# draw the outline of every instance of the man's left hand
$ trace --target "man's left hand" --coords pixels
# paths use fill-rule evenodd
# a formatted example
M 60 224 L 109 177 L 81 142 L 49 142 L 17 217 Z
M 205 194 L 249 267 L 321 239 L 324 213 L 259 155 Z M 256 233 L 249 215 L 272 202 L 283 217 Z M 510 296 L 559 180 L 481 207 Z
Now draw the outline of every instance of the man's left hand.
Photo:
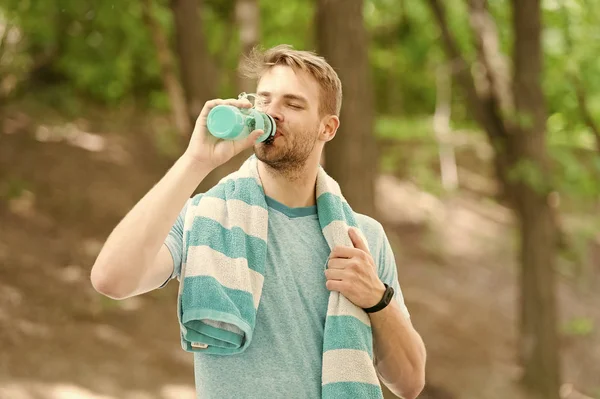
M 342 246 L 338 246 L 334 248 L 330 255 L 327 268 L 325 274 L 327 279 L 326 286 L 330 291 L 338 291 L 358 307 L 367 308 L 374 306 L 380 301 L 385 291 L 385 287 L 377 275 L 377 268 L 368 248 L 366 244 L 354 228 L 349 228 L 349 236 L 353 244 L 354 248 Z

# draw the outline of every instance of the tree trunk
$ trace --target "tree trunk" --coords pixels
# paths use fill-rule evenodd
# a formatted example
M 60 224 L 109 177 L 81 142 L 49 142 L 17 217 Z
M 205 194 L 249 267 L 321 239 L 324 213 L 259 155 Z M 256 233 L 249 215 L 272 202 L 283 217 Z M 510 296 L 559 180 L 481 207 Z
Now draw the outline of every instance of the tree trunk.
M 458 186 L 458 177 L 456 159 L 453 145 L 451 141 L 451 128 L 450 124 L 451 116 L 451 69 L 445 66 L 439 66 L 436 75 L 437 86 L 436 95 L 436 107 L 433 119 L 433 127 L 438 147 L 442 185 L 446 191 L 454 191 Z
M 250 50 L 259 42 L 260 22 L 259 13 L 259 9 L 257 0 L 236 0 L 234 13 L 235 21 L 238 25 L 239 35 L 242 50 L 238 62 L 241 63 L 244 56 L 249 54 Z M 199 191 L 205 191 L 217 183 L 223 177 L 237 170 L 248 157 L 254 152 L 251 147 L 237 155 L 226 163 L 218 167 L 206 177 L 199 187 Z M 235 73 L 237 90 L 240 92 L 255 93 L 256 89 L 256 83 L 251 79 L 247 79 Z M 225 40 L 225 45 L 223 50 L 228 50 L 225 47 L 229 45 L 229 36 Z M 223 58 L 228 52 L 223 51 Z
M 167 38 L 160 25 L 156 19 L 153 13 L 151 0 L 142 0 L 142 10 L 144 20 L 151 34 L 156 49 L 157 55 L 161 70 L 161 76 L 170 101 L 172 117 L 180 135 L 185 137 L 191 134 L 192 127 L 187 110 L 185 95 L 184 91 L 178 79 L 175 65 L 171 51 L 169 47 Z
M 260 12 L 257 0 L 237 0 L 235 7 L 235 15 L 238 26 L 241 49 L 239 64 L 243 62 L 244 57 L 248 55 L 254 46 L 259 43 L 260 35 Z M 246 78 L 238 74 L 237 85 L 239 91 L 250 93 L 254 92 L 256 88 L 256 83 L 251 79 Z
M 557 229 L 548 200 L 549 175 L 545 136 L 546 112 L 541 84 L 542 64 L 543 55 L 541 41 L 541 9 L 540 0 L 512 0 L 513 10 L 513 25 L 515 36 L 513 94 L 517 118 L 515 131 L 512 137 L 519 162 L 528 161 L 535 169 L 541 184 L 533 185 L 529 182 L 518 182 L 515 197 L 517 210 L 521 224 L 521 258 L 522 262 L 521 291 L 521 353 L 525 370 L 524 383 L 542 399 L 559 399 L 560 369 L 558 351 L 555 287 L 555 248 Z
M 521 231 L 521 285 L 520 289 L 521 343 L 519 352 L 525 371 L 523 381 L 540 399 L 559 399 L 560 371 L 556 316 L 554 260 L 557 241 L 557 219 L 548 201 L 548 195 L 551 191 L 545 140 L 546 113 L 541 83 L 542 60 L 540 0 L 512 0 L 515 39 L 514 44 L 514 77 L 510 85 L 503 84 L 504 74 L 495 29 L 491 24 L 486 0 L 469 0 L 470 18 L 476 41 L 478 76 L 472 75 L 475 66 L 466 62 L 450 29 L 442 2 L 438 0 L 428 0 L 439 26 L 446 53 L 457 69 L 457 77 L 465 92 L 474 117 L 486 132 L 495 152 L 495 166 L 498 177 L 519 220 Z M 509 176 L 524 164 L 535 179 L 513 181 Z M 506 97 L 507 90 L 512 92 L 512 99 Z
M 373 131 L 374 127 L 374 103 L 369 65 L 367 36 L 363 21 L 363 0 L 319 0 L 317 5 L 316 20 L 319 53 L 324 56 L 337 72 L 343 85 L 344 99 L 340 118 L 341 124 L 336 136 L 326 147 L 326 170 L 340 185 L 345 197 L 356 211 L 373 216 L 375 215 L 374 196 L 374 187 L 377 171 L 377 150 Z
M 206 43 L 201 15 L 201 0 L 171 0 L 171 8 L 174 16 L 177 53 L 182 80 L 186 95 L 190 120 L 195 122 L 205 102 L 216 97 L 216 88 L 214 84 L 217 80 L 211 62 Z
M 243 57 L 249 54 L 253 47 L 259 43 L 260 23 L 260 12 L 257 0 L 236 0 L 234 14 L 231 22 L 238 24 L 239 38 L 242 50 L 238 61 L 239 66 L 243 60 Z M 219 181 L 223 177 L 237 170 L 246 159 L 253 153 L 253 149 L 251 148 L 243 151 L 225 164 L 214 170 L 200 185 L 200 189 L 206 190 Z M 238 73 L 235 73 L 235 84 L 238 92 L 254 93 L 256 90 L 256 82 L 251 79 L 245 78 Z M 230 44 L 230 36 L 225 37 L 221 60 L 227 55 L 227 49 Z

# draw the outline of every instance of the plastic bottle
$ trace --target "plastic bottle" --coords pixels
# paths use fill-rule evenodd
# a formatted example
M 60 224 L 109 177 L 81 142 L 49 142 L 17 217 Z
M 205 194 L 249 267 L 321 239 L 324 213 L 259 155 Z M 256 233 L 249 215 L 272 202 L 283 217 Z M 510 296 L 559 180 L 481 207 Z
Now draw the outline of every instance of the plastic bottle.
M 276 131 L 276 124 L 273 118 L 269 115 L 259 111 L 254 108 L 240 108 L 229 105 L 219 105 L 211 109 L 207 118 L 207 125 L 208 131 L 214 136 L 226 140 L 241 140 L 247 137 L 253 131 L 259 129 L 264 131 L 264 134 L 259 137 L 256 142 L 262 142 L 274 136 Z M 244 92 L 240 97 L 247 96 Z

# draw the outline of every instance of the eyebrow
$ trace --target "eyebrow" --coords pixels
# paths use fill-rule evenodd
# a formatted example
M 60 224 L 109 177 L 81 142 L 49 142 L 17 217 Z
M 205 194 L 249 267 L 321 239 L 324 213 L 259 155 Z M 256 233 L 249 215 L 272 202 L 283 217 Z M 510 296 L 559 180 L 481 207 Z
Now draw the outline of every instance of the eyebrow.
M 304 97 L 299 95 L 291 94 L 285 94 L 282 96 L 286 99 L 296 100 L 302 102 L 306 104 L 308 104 L 308 100 Z M 257 93 L 259 96 L 270 97 L 271 93 L 266 91 L 262 91 Z

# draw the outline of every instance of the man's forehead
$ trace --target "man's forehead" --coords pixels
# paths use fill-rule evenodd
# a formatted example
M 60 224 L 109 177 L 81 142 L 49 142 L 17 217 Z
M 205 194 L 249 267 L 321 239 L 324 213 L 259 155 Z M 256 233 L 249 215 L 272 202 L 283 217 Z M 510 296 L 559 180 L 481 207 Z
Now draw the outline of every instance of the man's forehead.
M 282 96 L 288 94 L 299 94 L 309 98 L 318 94 L 318 90 L 317 83 L 311 75 L 303 71 L 294 69 L 286 66 L 278 65 L 271 68 L 265 72 L 258 83 L 257 92 L 268 92 L 275 96 Z

